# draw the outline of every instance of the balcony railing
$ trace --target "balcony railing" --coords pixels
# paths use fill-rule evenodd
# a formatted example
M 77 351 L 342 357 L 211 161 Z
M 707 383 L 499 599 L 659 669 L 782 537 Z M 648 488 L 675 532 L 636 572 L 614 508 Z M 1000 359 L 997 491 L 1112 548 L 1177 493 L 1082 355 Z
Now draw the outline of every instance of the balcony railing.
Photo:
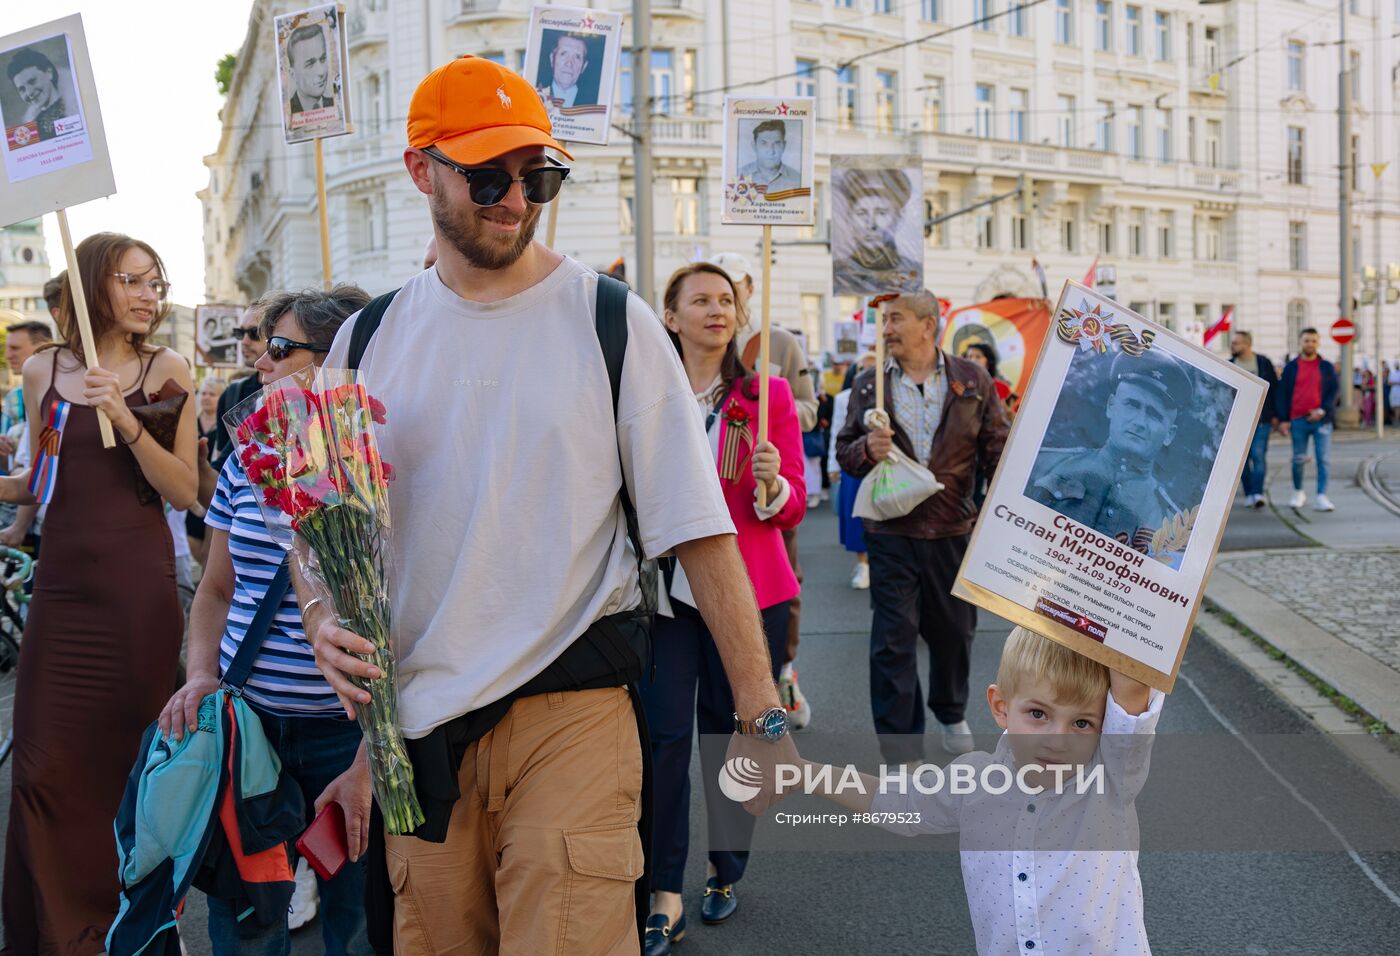
M 985 139 L 955 134 L 932 134 L 926 142 L 925 156 L 932 160 L 982 167 L 1003 167 L 1008 172 L 1043 173 L 1118 180 L 1128 184 L 1235 192 L 1242 188 L 1243 174 L 1236 170 L 1173 161 L 1159 162 L 1145 158 L 1129 158 L 1116 153 L 1095 150 L 1055 147 Z
M 347 33 L 351 50 L 363 44 L 387 41 L 387 18 L 384 10 L 360 10 L 347 17 Z
M 654 116 L 651 121 L 651 141 L 657 145 L 686 146 L 720 146 L 720 120 L 715 118 Z M 629 117 L 623 117 L 619 123 L 628 134 L 635 135 L 636 123 Z M 619 133 L 614 135 L 614 142 L 631 142 L 627 135 Z

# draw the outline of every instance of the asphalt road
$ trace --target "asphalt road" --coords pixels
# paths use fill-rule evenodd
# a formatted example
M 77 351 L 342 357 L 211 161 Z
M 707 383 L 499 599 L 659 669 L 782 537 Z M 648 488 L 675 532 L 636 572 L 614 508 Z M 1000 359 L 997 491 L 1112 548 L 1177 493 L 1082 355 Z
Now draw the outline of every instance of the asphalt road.
M 1400 924 L 1400 841 L 1381 842 L 1377 821 L 1400 821 L 1400 804 L 1265 687 L 1198 635 L 1187 651 L 1178 686 L 1165 705 L 1157 748 L 1159 756 L 1196 745 L 1208 749 L 1231 745 L 1228 733 L 1278 735 L 1315 748 L 1325 768 L 1284 766 L 1262 742 L 1254 752 L 1283 770 L 1273 777 L 1255 755 L 1240 749 L 1237 759 L 1193 772 L 1161 757 L 1140 803 L 1145 841 L 1140 861 L 1149 934 L 1155 953 L 1364 956 L 1393 950 Z M 975 951 L 956 852 L 944 849 L 872 850 L 773 850 L 758 845 L 739 888 L 740 910 L 729 924 L 705 928 L 697 920 L 704 865 L 703 815 L 698 800 L 692 807 L 692 847 L 686 896 L 693 929 L 677 950 L 683 954 L 861 953 L 964 954 Z M 871 733 L 866 681 L 869 609 L 867 594 L 848 589 L 850 560 L 836 545 L 836 523 L 824 504 L 801 529 L 801 554 L 806 577 L 800 674 L 816 718 L 806 736 Z M 979 735 L 997 732 L 979 694 L 991 680 L 1008 624 L 983 614 L 974 646 L 970 723 Z M 1260 829 L 1260 850 L 1211 850 L 1210 825 L 1235 814 Z M 208 953 L 202 901 L 195 892 L 182 922 L 189 953 Z M 1238 521 L 1238 509 L 1226 539 L 1236 547 L 1257 547 L 1258 536 L 1279 530 Z M 295 954 L 321 952 L 316 923 L 294 935 Z M 9 807 L 9 769 L 0 774 L 0 813 Z M 0 712 L 7 718 L 12 686 L 0 685 Z M 1321 834 L 1310 840 L 1290 839 L 1306 829 Z M 1170 751 L 1164 735 L 1179 735 Z

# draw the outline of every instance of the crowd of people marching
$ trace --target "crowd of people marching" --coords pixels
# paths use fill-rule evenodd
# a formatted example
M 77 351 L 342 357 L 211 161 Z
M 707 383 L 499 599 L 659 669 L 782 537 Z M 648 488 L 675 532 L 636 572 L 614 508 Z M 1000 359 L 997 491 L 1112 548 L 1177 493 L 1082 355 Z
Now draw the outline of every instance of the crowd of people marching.
M 969 754 L 969 663 L 977 612 L 950 593 L 986 485 L 1008 439 L 1010 394 L 989 344 L 955 356 L 939 347 L 939 300 L 928 292 L 892 296 L 883 304 L 885 361 L 856 356 L 835 395 L 819 386 L 795 338 L 773 329 L 766 440 L 759 434 L 759 349 L 750 264 L 733 252 L 681 268 L 666 283 L 659 315 L 636 295 L 611 296 L 612 281 L 532 238 L 565 176 L 544 108 L 526 80 L 488 60 L 464 56 L 429 74 L 411 100 L 405 167 L 430 209 L 435 256 L 388 301 L 351 286 L 268 292 L 245 311 L 239 329 L 251 374 L 227 386 L 195 385 L 184 359 L 149 342 L 167 312 L 169 286 L 159 252 L 137 238 L 104 232 L 78 244 L 77 271 L 52 284 L 58 340 L 41 324 L 11 327 L 6 358 L 23 379 L 5 410 L 23 428 L 1 440 L 16 462 L 0 493 L 17 511 L 0 536 L 5 544 L 44 541 L 16 682 L 13 779 L 3 877 L 4 954 L 103 952 L 114 919 L 141 925 L 173 953 L 169 921 L 131 887 L 162 866 L 199 868 L 200 859 L 120 860 L 112 828 L 149 725 L 173 745 L 208 730 L 201 706 L 221 685 L 235 682 L 300 801 L 303 824 L 332 802 L 342 807 L 350 863 L 317 888 L 326 952 L 666 953 L 690 932 L 688 902 L 706 925 L 735 919 L 747 860 L 745 833 L 710 839 L 705 887 L 686 886 L 694 737 L 721 737 L 762 763 L 801 762 L 790 734 L 814 717 L 798 683 L 802 579 L 798 530 L 808 510 L 832 495 L 844 548 L 855 556 L 850 585 L 871 594 L 869 701 L 886 764 L 923 764 L 930 711 L 949 755 Z M 394 466 L 391 600 L 398 635 L 400 709 L 427 821 L 412 835 L 387 835 L 377 821 L 356 709 L 367 701 L 371 645 L 289 577 L 222 419 L 264 384 L 319 364 L 358 369 L 390 412 L 381 447 Z M 1080 879 L 1079 863 L 1057 858 L 976 869 L 986 892 L 968 893 L 981 952 L 1147 953 L 1134 856 L 1088 871 L 1092 911 L 1057 889 Z M 1151 735 L 1162 695 L 1019 628 L 1007 644 L 990 704 L 1000 726 L 1023 733 Z M 291 883 L 223 869 L 227 883 L 206 883 L 214 953 L 288 953 Z M 944 489 L 901 517 L 880 522 L 851 516 L 860 480 L 896 449 L 935 472 Z M 88 356 L 75 332 L 72 283 L 84 287 L 97 347 Z M 724 802 L 717 780 L 726 752 L 701 745 L 706 808 Z M 36 497 L 31 463 L 41 454 L 59 458 L 50 495 Z M 186 625 L 177 583 L 192 564 L 200 569 Z M 58 444 L 44 430 L 60 406 L 67 414 Z M 103 449 L 98 415 L 112 423 L 118 447 Z M 880 378 L 888 418 L 872 414 Z M 929 648 L 926 679 L 918 673 L 918 642 Z M 282 912 L 264 919 L 269 892 Z M 355 335 L 372 311 L 380 324 Z

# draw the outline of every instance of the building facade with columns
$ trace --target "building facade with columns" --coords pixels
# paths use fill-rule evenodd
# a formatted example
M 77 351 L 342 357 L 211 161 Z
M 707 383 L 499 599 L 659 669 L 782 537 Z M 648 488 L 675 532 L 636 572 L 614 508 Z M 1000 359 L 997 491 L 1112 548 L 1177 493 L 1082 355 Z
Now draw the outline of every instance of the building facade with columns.
M 1197 336 L 1229 307 L 1262 352 L 1282 359 L 1303 325 L 1329 326 L 1338 310 L 1338 175 L 1354 175 L 1356 267 L 1400 258 L 1400 162 L 1374 173 L 1371 166 L 1399 156 L 1400 0 L 1350 0 L 1345 48 L 1338 43 L 1340 16 L 1333 0 L 1244 0 L 1208 5 L 1188 0 L 1043 0 L 1023 5 L 1001 0 L 663 0 L 652 4 L 652 46 L 654 270 L 658 286 L 684 262 L 731 249 L 758 261 L 759 228 L 720 224 L 721 111 L 725 90 L 762 95 L 814 95 L 818 101 L 816 227 L 776 229 L 772 297 L 775 321 L 804 333 L 814 349 L 831 346 L 831 324 L 856 310 L 856 299 L 831 294 L 829 156 L 846 153 L 917 153 L 923 157 L 925 208 L 930 220 L 1015 189 L 1022 173 L 1034 184 L 1034 206 L 1027 214 L 1014 197 L 931 227 L 924 246 L 927 285 L 957 305 L 1035 291 L 1031 256 L 1045 265 L 1053 295 L 1063 278 L 1081 279 L 1093 262 L 1115 268 L 1117 298 L 1182 333 Z M 418 79 L 453 56 L 470 52 L 521 68 L 528 20 L 527 0 L 347 0 L 350 82 L 357 132 L 325 142 L 333 275 L 380 293 L 416 271 L 430 230 L 426 203 L 402 169 L 406 108 Z M 241 302 L 268 289 L 319 284 L 320 260 L 312 146 L 282 144 L 272 46 L 271 17 L 297 4 L 257 0 L 222 115 L 224 127 L 203 193 L 208 299 Z M 624 52 L 612 138 L 607 146 L 581 146 L 561 200 L 556 248 L 598 268 L 637 256 L 631 142 L 632 56 Z M 1344 61 L 1352 71 L 1353 163 L 1339 162 L 1337 70 Z M 1400 355 L 1400 306 L 1387 306 L 1384 355 Z M 1372 310 L 1358 312 L 1360 355 L 1372 352 Z M 627 15 L 628 0 L 592 0 Z

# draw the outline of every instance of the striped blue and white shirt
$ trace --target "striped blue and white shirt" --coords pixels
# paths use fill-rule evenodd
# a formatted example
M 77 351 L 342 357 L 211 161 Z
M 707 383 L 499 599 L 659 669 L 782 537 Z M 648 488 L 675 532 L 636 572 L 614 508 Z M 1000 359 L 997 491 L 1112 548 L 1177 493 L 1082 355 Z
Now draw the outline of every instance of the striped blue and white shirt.
M 235 580 L 234 593 L 220 647 L 220 674 L 228 669 L 286 552 L 269 535 L 255 494 L 236 455 L 230 455 L 224 466 L 205 520 L 208 527 L 227 533 Z M 313 651 L 306 639 L 294 591 L 289 589 L 276 613 L 244 689 L 244 698 L 262 709 L 281 716 L 344 716 L 336 695 L 316 668 Z

